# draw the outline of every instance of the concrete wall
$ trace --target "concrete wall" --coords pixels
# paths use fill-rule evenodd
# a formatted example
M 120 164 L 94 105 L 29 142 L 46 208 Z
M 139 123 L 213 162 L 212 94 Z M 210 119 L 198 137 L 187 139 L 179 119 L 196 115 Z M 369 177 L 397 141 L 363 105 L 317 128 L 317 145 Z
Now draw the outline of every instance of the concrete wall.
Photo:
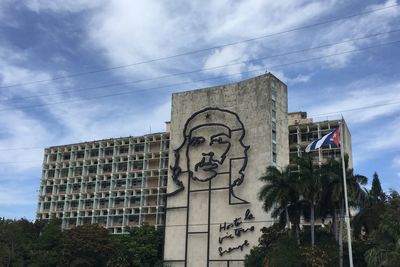
M 257 179 L 264 174 L 267 166 L 272 165 L 272 141 L 271 84 L 275 82 L 277 90 L 276 98 L 277 152 L 277 166 L 286 166 L 288 162 L 287 91 L 286 86 L 269 73 L 261 76 L 233 84 L 174 94 L 172 98 L 172 112 L 170 130 L 170 164 L 175 169 L 169 171 L 167 192 L 177 192 L 167 198 L 167 205 L 164 256 L 165 263 L 171 266 L 227 266 L 227 260 L 233 260 L 229 266 L 243 266 L 244 256 L 256 245 L 261 234 L 260 229 L 265 226 L 269 226 L 273 221 L 269 215 L 263 211 L 262 204 L 256 197 L 263 183 Z M 239 185 L 231 186 L 236 179 Z M 238 233 L 240 228 L 247 231 Z M 233 223 L 233 227 L 223 227 Z M 203 110 L 195 116 L 192 115 Z M 232 188 L 233 195 L 229 193 Z M 234 249 L 228 253 L 229 248 Z M 213 152 L 211 158 L 209 152 Z M 173 172 L 177 175 L 173 178 Z

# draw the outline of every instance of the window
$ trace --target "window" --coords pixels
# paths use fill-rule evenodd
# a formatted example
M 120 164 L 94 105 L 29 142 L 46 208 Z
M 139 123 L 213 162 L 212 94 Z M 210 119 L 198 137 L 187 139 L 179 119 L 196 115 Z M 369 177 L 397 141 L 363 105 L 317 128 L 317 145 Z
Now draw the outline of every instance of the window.
M 143 161 L 134 161 L 132 165 L 133 169 L 136 170 L 141 170 L 143 167 Z
M 277 154 L 273 152 L 272 154 L 273 158 L 272 156 L 273 162 L 274 163 L 278 162 L 277 161 Z
M 274 110 L 272 110 L 272 119 L 275 120 L 276 120 L 276 111 Z
M 48 176 L 49 178 L 53 178 L 55 174 L 55 170 L 48 170 Z
M 113 150 L 114 152 L 113 148 L 106 148 L 105 151 L 105 156 L 112 156 L 113 154 Z
M 276 141 L 277 135 L 276 130 L 272 130 L 272 140 L 275 141 Z
M 59 193 L 64 193 L 66 190 L 66 186 L 65 185 L 61 185 L 59 188 Z
M 103 189 L 109 189 L 110 185 L 110 182 L 102 182 L 101 187 Z
M 95 165 L 91 165 L 93 166 L 89 166 L 89 174 L 95 174 L 97 171 L 97 166 Z
M 118 171 L 127 171 L 127 163 L 125 162 L 123 163 L 119 163 L 118 166 Z
M 83 175 L 82 174 L 82 167 L 79 167 L 75 168 L 75 176 Z
M 106 200 L 102 199 L 101 201 L 100 199 L 100 208 L 104 208 L 108 206 L 108 200 Z
M 132 186 L 136 186 L 139 185 L 140 187 L 142 180 L 140 179 L 136 179 L 132 180 Z
M 104 173 L 108 173 L 112 172 L 112 165 L 110 164 L 107 164 L 103 165 L 103 171 Z
M 272 129 L 275 130 L 276 130 L 276 122 L 274 121 L 272 121 Z
M 144 144 L 136 144 L 135 147 L 135 152 L 143 152 L 144 150 Z
M 293 134 L 289 134 L 289 144 L 297 144 L 297 133 Z
M 67 177 L 68 175 L 68 168 L 63 168 L 61 171 L 61 177 Z
M 96 149 L 97 150 L 91 150 L 90 152 L 90 156 L 93 157 L 98 157 L 99 153 L 100 152 Z
M 95 184 L 93 183 L 88 183 L 87 186 L 87 190 L 91 190 L 95 188 Z
M 124 199 L 122 198 L 116 198 L 115 200 L 115 204 L 118 205 L 122 203 L 123 204 L 124 203 Z
M 129 150 L 129 147 L 127 146 L 121 146 L 119 149 L 119 153 L 122 154 L 127 154 Z
M 116 184 L 116 185 L 118 188 L 125 187 L 126 181 L 124 180 L 118 180 Z
M 78 151 L 76 155 L 77 159 L 81 159 L 84 158 L 84 151 Z
M 272 109 L 276 109 L 276 100 L 273 99 L 272 102 Z
M 56 161 L 57 159 L 57 155 L 56 154 L 52 154 L 50 155 L 49 156 L 49 161 Z
M 63 156 L 63 160 L 69 160 L 70 158 L 70 153 L 65 153 Z

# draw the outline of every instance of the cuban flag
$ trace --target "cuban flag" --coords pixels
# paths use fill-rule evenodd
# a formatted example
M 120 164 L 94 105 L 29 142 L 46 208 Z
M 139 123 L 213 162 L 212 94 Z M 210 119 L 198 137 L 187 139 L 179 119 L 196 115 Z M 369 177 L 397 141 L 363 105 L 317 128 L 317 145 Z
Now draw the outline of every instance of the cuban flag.
M 329 133 L 325 135 L 321 138 L 312 142 L 306 147 L 305 152 L 308 152 L 319 149 L 321 147 L 327 145 L 333 145 L 336 147 L 338 147 L 339 143 L 339 128 L 336 128 L 336 129 Z

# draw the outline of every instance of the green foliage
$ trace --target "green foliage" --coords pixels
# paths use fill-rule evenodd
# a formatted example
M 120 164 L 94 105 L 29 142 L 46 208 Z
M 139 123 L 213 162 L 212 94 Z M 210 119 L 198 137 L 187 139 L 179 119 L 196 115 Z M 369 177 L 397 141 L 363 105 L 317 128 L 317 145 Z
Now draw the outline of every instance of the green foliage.
M 132 229 L 129 235 L 111 236 L 108 230 L 97 225 L 87 225 L 79 226 L 73 229 L 61 232 L 61 220 L 51 220 L 47 223 L 37 221 L 33 223 L 24 219 L 18 220 L 8 220 L 0 219 L 0 266 L 15 267 L 21 266 L 36 267 L 62 267 L 83 266 L 88 267 L 92 266 L 133 267 L 154 267 L 161 266 L 163 233 L 152 226 L 146 225 L 140 228 L 136 228 Z
M 25 219 L 21 219 L 16 221 L 10 220 L 0 219 L 0 263 L 4 263 L 5 266 L 24 266 L 28 263 L 29 259 L 29 253 L 32 246 L 33 240 L 39 236 L 40 229 L 40 225 L 32 223 Z
M 30 258 L 31 258 L 29 266 L 36 267 L 47 267 L 58 266 L 62 255 L 63 234 L 61 231 L 61 220 L 50 220 L 48 224 L 43 228 L 41 233 L 39 237 L 35 240 L 33 244 Z
M 267 250 L 263 247 L 259 246 L 255 246 L 257 247 L 253 247 L 250 251 L 250 253 L 245 256 L 245 267 L 262 267 L 266 264 L 265 263 L 264 261 L 267 254 Z
M 362 267 L 367 266 L 367 264 L 365 260 L 365 255 L 366 251 L 372 247 L 370 242 L 367 241 L 355 240 L 352 242 L 353 260 L 354 266 L 358 267 L 358 266 Z M 345 258 L 349 257 L 348 256 L 347 249 L 346 249 L 343 251 L 347 253 L 345 253 Z
M 386 196 L 382 189 L 380 181 L 377 173 L 375 172 L 373 176 L 372 184 L 371 188 L 369 192 L 369 196 L 371 200 L 375 203 L 381 203 L 385 202 L 386 198 Z
M 117 236 L 113 238 L 113 242 L 118 251 L 116 254 L 116 258 L 122 265 L 120 266 L 143 267 L 148 267 L 161 266 L 162 258 L 163 232 L 155 229 L 155 227 L 146 224 L 139 228 L 132 228 L 129 235 Z M 123 261 L 129 263 L 129 265 L 123 265 Z
M 273 217 L 281 216 L 284 222 L 288 225 L 290 220 L 289 209 L 290 211 L 292 206 L 296 205 L 299 199 L 299 191 L 297 187 L 298 183 L 298 178 L 296 174 L 289 166 L 281 171 L 274 166 L 271 166 L 267 168 L 265 175 L 259 178 L 261 181 L 265 182 L 258 195 L 259 199 L 263 202 L 263 207 L 265 211 L 269 211 L 274 208 Z
M 245 262 L 245 267 L 260 267 L 299 266 L 336 266 L 338 262 L 337 253 L 338 249 L 337 245 L 327 231 L 321 230 L 316 232 L 316 238 L 317 242 L 315 248 L 305 245 L 299 245 L 295 237 L 293 236 L 279 224 L 275 224 L 270 227 L 262 229 L 262 235 L 259 240 L 259 245 L 251 250 L 250 254 L 246 255 Z M 309 231 L 305 231 L 301 233 L 302 238 L 309 238 Z
M 63 260 L 62 265 L 69 266 L 105 266 L 108 260 L 108 256 L 112 254 L 113 249 L 109 232 L 104 228 L 97 225 L 82 225 L 66 232 L 64 236 L 62 252 L 64 257 Z
M 297 243 L 296 239 L 288 235 L 279 238 L 276 242 L 272 247 L 271 251 L 267 254 L 266 259 L 266 266 L 271 267 L 294 267 L 301 266 L 301 255 L 299 247 Z
M 245 258 L 245 267 L 261 267 L 265 266 L 266 262 L 266 257 L 273 247 L 278 241 L 281 238 L 288 235 L 288 232 L 284 228 L 282 224 L 275 224 L 269 227 L 264 227 L 261 229 L 262 233 L 261 237 L 259 239 L 259 245 L 250 250 L 250 252 Z
M 386 207 L 386 209 L 382 216 L 380 217 L 381 221 L 379 225 L 377 230 L 372 233 L 371 239 L 372 247 L 365 253 L 366 259 L 368 266 L 381 266 L 390 267 L 399 266 L 400 260 L 400 198 L 397 197 L 396 194 L 392 194 L 393 197 L 389 198 L 389 202 Z
M 303 266 L 317 267 L 332 266 L 331 264 L 331 260 L 330 256 L 326 250 L 317 246 L 317 247 L 314 248 L 310 247 L 301 247 L 300 250 L 301 258 L 303 262 Z

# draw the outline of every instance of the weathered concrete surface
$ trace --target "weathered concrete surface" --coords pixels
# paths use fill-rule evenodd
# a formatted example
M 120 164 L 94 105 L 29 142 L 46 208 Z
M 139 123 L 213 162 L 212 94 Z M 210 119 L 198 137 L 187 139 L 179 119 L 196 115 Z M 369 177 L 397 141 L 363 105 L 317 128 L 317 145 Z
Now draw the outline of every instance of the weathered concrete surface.
M 182 182 L 185 188 L 176 194 L 168 197 L 167 208 L 164 259 L 169 266 L 185 266 L 185 257 L 189 266 L 200 267 L 207 266 L 207 258 L 211 260 L 209 266 L 226 266 L 228 259 L 240 260 L 236 262 L 230 262 L 230 266 L 242 266 L 244 257 L 258 242 L 261 228 L 272 223 L 271 216 L 263 211 L 262 204 L 257 198 L 257 194 L 262 185 L 258 178 L 264 174 L 267 166 L 272 165 L 272 107 L 271 84 L 275 82 L 277 91 L 276 97 L 277 153 L 277 166 L 286 166 L 288 162 L 287 87 L 270 73 L 237 83 L 174 94 L 172 98 L 172 112 L 170 130 L 170 150 L 169 157 L 171 166 L 175 165 L 175 156 L 180 155 L 177 164 L 182 172 L 176 179 Z M 232 187 L 235 195 L 249 204 L 229 205 L 229 189 L 199 191 L 188 194 L 188 187 L 192 190 L 228 188 L 232 181 L 240 177 L 240 170 L 244 168 L 243 180 L 239 186 Z M 223 111 L 209 110 L 195 117 L 188 124 L 186 140 L 183 132 L 187 120 L 196 112 L 209 107 L 223 109 L 236 113 L 243 124 L 245 132 L 241 129 L 236 117 Z M 202 162 L 212 162 L 219 166 L 215 169 L 219 174 L 207 182 L 200 182 L 201 179 L 207 180 L 212 172 L 202 169 L 204 164 L 199 164 L 197 172 L 195 164 Z M 171 169 L 169 173 L 168 192 L 173 192 L 180 188 L 172 178 Z M 236 221 L 236 226 L 224 229 L 224 223 L 233 223 L 236 218 L 241 218 Z M 255 218 L 243 220 L 248 209 Z M 243 167 L 246 146 L 249 146 L 247 153 L 247 166 Z M 188 145 L 194 136 L 201 144 Z M 234 229 L 250 229 L 238 235 Z M 235 248 L 241 245 L 244 247 L 228 252 L 223 252 L 231 248 Z M 199 180 L 189 179 L 189 171 Z M 231 200 L 234 204 L 241 201 L 231 196 Z M 186 237 L 186 231 L 198 233 Z M 212 143 L 211 138 L 223 137 Z M 209 150 L 213 152 L 212 157 L 214 161 L 210 160 Z M 223 126 L 209 124 L 222 122 Z M 220 241 L 223 236 L 228 237 Z M 178 150 L 176 155 L 173 150 Z M 189 203 L 189 209 L 185 208 Z

